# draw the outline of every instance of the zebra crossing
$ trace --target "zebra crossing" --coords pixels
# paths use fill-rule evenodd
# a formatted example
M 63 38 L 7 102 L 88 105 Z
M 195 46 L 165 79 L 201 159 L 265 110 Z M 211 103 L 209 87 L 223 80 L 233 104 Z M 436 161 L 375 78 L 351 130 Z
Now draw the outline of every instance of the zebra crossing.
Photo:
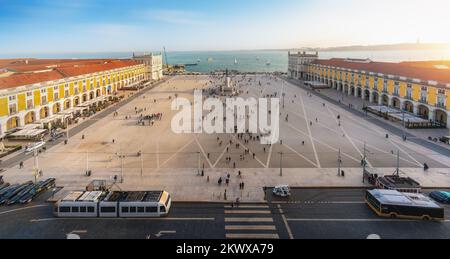
M 269 205 L 245 205 L 237 206 L 239 207 L 224 206 L 225 222 L 225 239 L 279 239 L 279 237 Z

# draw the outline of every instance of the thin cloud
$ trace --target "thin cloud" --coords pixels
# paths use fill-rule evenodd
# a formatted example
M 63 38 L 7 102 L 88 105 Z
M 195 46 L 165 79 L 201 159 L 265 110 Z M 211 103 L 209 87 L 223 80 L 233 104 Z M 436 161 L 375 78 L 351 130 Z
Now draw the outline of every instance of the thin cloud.
M 142 14 L 143 18 L 170 24 L 193 25 L 203 24 L 204 23 L 200 20 L 201 14 L 195 12 L 182 10 L 164 9 L 160 9 L 156 10 L 150 10 L 146 11 Z
M 138 31 L 139 28 L 135 26 L 130 25 L 116 24 L 98 24 L 94 25 L 90 25 L 87 29 L 86 31 L 97 35 L 101 35 L 107 37 L 120 37 L 124 36 L 129 35 L 137 31 Z

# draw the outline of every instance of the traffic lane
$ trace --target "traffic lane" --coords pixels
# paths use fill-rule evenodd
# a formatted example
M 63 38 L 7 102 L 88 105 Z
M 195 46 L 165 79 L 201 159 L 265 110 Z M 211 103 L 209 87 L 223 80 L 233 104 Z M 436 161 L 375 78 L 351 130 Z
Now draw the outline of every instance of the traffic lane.
M 275 203 L 282 202 L 280 203 L 294 202 L 360 202 L 364 201 L 365 193 L 367 189 L 337 188 L 291 188 L 291 196 L 288 198 L 282 198 L 274 196 L 272 192 L 274 190 L 271 188 L 265 188 L 266 197 L 266 201 Z
M 268 202 L 277 204 L 280 203 L 334 203 L 341 203 L 364 202 L 366 191 L 373 189 L 376 187 L 358 188 L 299 188 L 291 187 L 291 196 L 288 198 L 283 198 L 274 196 L 272 192 L 274 188 L 265 188 L 265 197 Z M 445 191 L 450 192 L 450 189 L 423 189 L 422 192 L 423 195 L 429 197 L 429 194 L 434 191 Z M 442 204 L 439 205 L 446 207 L 448 205 Z
M 354 221 L 293 221 L 289 220 L 289 225 L 295 239 L 365 239 L 370 235 L 375 234 L 379 236 L 383 239 L 448 239 L 450 236 L 450 222 L 433 222 L 411 221 L 362 221 L 358 222 Z
M 354 219 L 369 219 L 374 220 L 379 218 L 365 203 L 361 202 L 362 203 L 342 204 L 321 204 L 317 203 L 309 204 L 280 204 L 286 218 L 289 219 L 337 219 L 341 220 Z
M 47 218 L 52 217 L 52 207 L 48 204 L 33 204 L 35 205 L 26 206 L 7 210 L 3 210 L 0 213 L 0 239 L 9 238 L 18 238 L 17 235 L 19 234 L 24 237 L 29 236 L 33 236 L 43 231 L 45 232 L 45 229 L 31 229 L 31 220 L 38 218 Z
M 25 224 L 14 232 L 9 232 L 6 238 L 29 239 L 66 239 L 68 234 L 76 234 L 83 239 L 181 239 L 200 239 L 204 238 L 211 239 L 218 239 L 224 237 L 224 231 L 223 224 L 212 219 L 197 220 L 193 219 L 173 219 L 169 218 L 146 219 L 69 219 L 52 218 L 41 221 L 31 221 Z
M 379 217 L 376 213 L 372 211 L 366 203 L 362 201 L 363 202 L 352 202 L 318 203 L 288 204 L 278 204 L 282 207 L 285 216 L 289 219 L 318 219 L 325 220 L 329 219 L 350 220 L 372 220 L 385 219 Z M 439 204 L 444 208 L 446 220 L 450 220 L 450 205 Z
M 223 218 L 223 205 L 215 204 L 177 204 L 175 203 L 170 211 L 169 216 L 164 218 L 144 219 L 71 219 L 57 218 L 53 216 L 52 211 L 53 206 L 50 204 L 36 204 L 28 209 L 22 210 L 14 211 L 0 215 L 0 238 L 29 239 L 60 239 L 73 232 L 83 238 L 112 238 L 143 239 L 148 237 L 153 238 L 174 238 L 193 239 L 202 238 L 215 239 L 224 237 Z M 153 236 L 160 231 L 168 231 L 169 233 L 162 232 L 162 236 Z

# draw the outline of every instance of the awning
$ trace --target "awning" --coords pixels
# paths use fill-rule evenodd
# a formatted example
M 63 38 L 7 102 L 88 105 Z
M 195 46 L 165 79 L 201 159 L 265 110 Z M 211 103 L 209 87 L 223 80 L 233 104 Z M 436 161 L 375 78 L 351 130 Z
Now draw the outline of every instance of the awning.
M 42 129 L 24 129 L 9 135 L 12 137 L 21 137 L 32 138 L 40 135 L 45 133 L 48 130 Z
M 43 119 L 38 122 L 42 123 L 49 123 L 59 119 L 64 119 L 64 115 L 58 114 L 54 115 L 53 115 Z

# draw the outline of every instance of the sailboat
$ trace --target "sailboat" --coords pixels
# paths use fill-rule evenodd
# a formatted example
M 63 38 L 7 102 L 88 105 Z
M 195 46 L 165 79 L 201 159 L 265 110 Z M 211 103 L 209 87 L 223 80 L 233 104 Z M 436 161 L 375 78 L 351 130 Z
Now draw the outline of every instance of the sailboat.
M 267 67 L 268 66 L 272 65 L 271 64 L 271 63 L 268 59 L 266 62 Z
M 234 64 L 238 64 L 238 62 L 236 58 L 235 57 Z

